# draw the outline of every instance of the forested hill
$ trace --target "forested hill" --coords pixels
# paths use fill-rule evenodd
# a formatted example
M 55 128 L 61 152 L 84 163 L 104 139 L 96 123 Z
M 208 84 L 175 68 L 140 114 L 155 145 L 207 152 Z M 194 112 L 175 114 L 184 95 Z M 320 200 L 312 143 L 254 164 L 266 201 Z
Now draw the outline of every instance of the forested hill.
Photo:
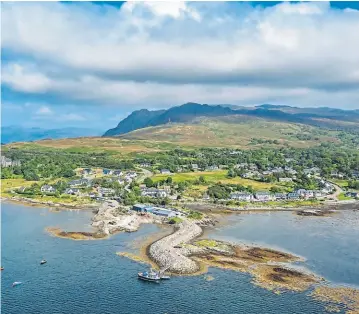
M 201 117 L 212 117 L 214 118 L 223 116 L 240 115 L 263 118 L 269 121 L 274 121 L 294 123 L 299 123 L 335 129 L 342 129 L 359 130 L 359 110 L 347 110 L 328 108 L 302 108 L 287 106 L 279 106 L 266 104 L 255 107 L 242 107 L 227 105 L 203 105 L 196 103 L 187 103 L 180 106 L 173 107 L 166 110 L 160 110 L 152 111 L 145 109 L 132 112 L 128 117 L 123 120 L 114 128 L 107 131 L 103 136 L 114 136 L 124 134 L 136 130 L 152 126 L 157 126 L 164 125 L 168 123 L 190 123 Z

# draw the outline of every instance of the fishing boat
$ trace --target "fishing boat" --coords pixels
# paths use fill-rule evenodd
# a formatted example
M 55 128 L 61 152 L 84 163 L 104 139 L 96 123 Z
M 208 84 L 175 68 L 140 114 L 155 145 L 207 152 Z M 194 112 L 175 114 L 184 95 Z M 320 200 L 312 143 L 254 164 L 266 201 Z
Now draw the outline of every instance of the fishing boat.
M 40 265 L 42 265 L 48 262 L 45 260 L 41 260 Z
M 159 275 L 154 271 L 151 269 L 148 273 L 147 271 L 138 273 L 138 278 L 145 281 L 156 282 L 157 282 L 161 279 Z
M 22 282 L 14 282 L 12 285 L 12 287 L 14 287 L 22 284 Z

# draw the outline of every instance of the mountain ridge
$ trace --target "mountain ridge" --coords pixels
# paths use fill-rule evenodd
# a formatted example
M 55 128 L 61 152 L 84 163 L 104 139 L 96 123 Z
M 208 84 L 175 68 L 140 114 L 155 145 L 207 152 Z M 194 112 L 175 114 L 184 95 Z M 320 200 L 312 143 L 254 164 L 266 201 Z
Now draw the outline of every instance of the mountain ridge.
M 274 121 L 298 123 L 328 128 L 344 128 L 355 129 L 359 128 L 359 110 L 346 110 L 334 108 L 318 107 L 320 108 L 302 108 L 285 105 L 277 105 L 265 104 L 253 107 L 243 107 L 232 105 L 213 105 L 194 103 L 190 102 L 179 106 L 175 106 L 165 110 L 153 110 L 143 109 L 132 112 L 130 115 L 118 123 L 116 127 L 107 131 L 103 136 L 117 136 L 148 127 L 164 125 L 168 123 L 189 123 L 199 117 L 214 117 L 237 115 L 242 115 L 258 117 Z M 353 121 L 355 125 L 348 125 Z

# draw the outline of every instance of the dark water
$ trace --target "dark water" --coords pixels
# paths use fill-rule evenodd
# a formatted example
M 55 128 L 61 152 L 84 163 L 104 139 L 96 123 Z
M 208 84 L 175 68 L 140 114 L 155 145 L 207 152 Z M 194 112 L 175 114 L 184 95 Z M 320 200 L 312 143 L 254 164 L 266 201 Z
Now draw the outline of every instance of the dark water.
M 175 277 L 168 281 L 157 284 L 142 282 L 136 278 L 137 272 L 143 269 L 142 265 L 128 259 L 117 256 L 115 252 L 131 250 L 134 242 L 140 241 L 150 234 L 158 231 L 158 227 L 151 225 L 143 226 L 138 232 L 118 234 L 107 240 L 93 241 L 76 241 L 51 237 L 43 229 L 48 226 L 58 226 L 70 230 L 90 230 L 89 223 L 91 212 L 67 212 L 53 213 L 45 209 L 33 208 L 16 205 L 2 204 L 2 258 L 1 263 L 5 270 L 1 272 L 1 313 L 7 314 L 20 313 L 84 313 L 88 314 L 119 313 L 123 314 L 130 313 L 264 313 L 325 313 L 323 304 L 314 300 L 302 293 L 287 293 L 276 295 L 266 290 L 251 284 L 251 277 L 245 274 L 212 268 L 209 273 L 215 279 L 207 282 L 203 276 L 185 277 Z M 237 228 L 235 222 L 225 228 L 219 236 L 238 240 L 240 235 L 250 241 L 260 239 L 264 232 L 275 221 L 259 216 L 240 217 Z M 321 251 L 338 247 L 343 254 L 341 272 L 329 266 L 323 271 L 343 282 L 357 283 L 357 279 L 349 280 L 353 273 L 351 255 L 347 262 L 347 240 L 351 237 L 332 240 L 330 234 Z M 296 251 L 296 242 L 291 246 L 291 239 L 287 240 L 287 246 L 277 240 L 284 235 L 282 228 L 274 229 L 274 233 L 278 232 L 278 236 L 266 234 L 265 243 L 282 246 L 303 255 L 312 251 L 310 240 L 306 249 Z M 307 234 L 303 241 L 318 237 L 306 231 L 294 230 L 299 235 Z M 313 258 L 308 267 L 321 264 L 316 261 L 317 255 L 309 253 Z M 14 288 L 10 285 L 15 281 L 23 281 L 22 285 Z M 40 267 L 39 262 L 42 258 L 46 258 L 48 263 Z

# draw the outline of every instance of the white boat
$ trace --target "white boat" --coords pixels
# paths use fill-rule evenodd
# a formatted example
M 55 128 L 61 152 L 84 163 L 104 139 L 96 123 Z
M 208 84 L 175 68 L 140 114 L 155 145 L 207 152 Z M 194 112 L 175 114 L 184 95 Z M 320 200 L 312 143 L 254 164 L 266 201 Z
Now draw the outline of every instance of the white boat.
M 22 284 L 22 282 L 14 282 L 12 285 L 12 287 L 14 287 Z
M 145 281 L 157 282 L 161 279 L 156 272 L 154 272 L 151 268 L 150 272 L 142 272 L 138 273 L 138 278 Z
M 48 262 L 45 260 L 41 260 L 40 265 L 42 265 Z

